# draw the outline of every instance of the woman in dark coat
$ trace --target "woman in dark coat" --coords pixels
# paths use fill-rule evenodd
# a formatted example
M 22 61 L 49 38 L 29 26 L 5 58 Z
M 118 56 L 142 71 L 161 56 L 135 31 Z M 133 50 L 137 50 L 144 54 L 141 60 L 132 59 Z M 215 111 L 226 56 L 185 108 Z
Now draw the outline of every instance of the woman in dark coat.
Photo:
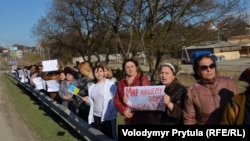
M 90 84 L 93 83 L 94 75 L 93 77 L 92 68 L 91 69 L 90 64 L 87 62 L 83 62 L 79 64 L 78 67 L 80 73 L 80 77 L 78 78 L 77 87 L 80 89 L 78 95 L 80 95 L 82 98 L 88 96 L 88 89 Z M 90 108 L 89 105 L 86 105 L 81 98 L 77 97 L 78 101 L 77 103 L 78 103 L 79 110 L 78 115 L 82 118 L 87 122 L 88 122 L 88 117 Z
M 177 125 L 183 124 L 183 117 L 182 119 L 183 114 L 183 110 L 185 98 L 187 94 L 187 91 L 185 87 L 180 83 L 176 77 L 177 73 L 177 66 L 172 63 L 165 63 L 161 65 L 159 70 L 160 76 L 160 84 L 158 85 L 164 85 L 166 86 L 164 92 L 165 92 L 164 99 L 165 108 L 165 112 L 162 112 L 161 117 L 161 122 L 162 124 L 173 125 Z

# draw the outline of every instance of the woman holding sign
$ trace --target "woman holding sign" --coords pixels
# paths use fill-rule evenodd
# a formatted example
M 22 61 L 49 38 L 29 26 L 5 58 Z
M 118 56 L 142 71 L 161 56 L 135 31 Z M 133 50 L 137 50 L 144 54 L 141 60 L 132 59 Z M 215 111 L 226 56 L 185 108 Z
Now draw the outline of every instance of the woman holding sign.
M 94 78 L 94 84 L 90 85 L 89 90 L 89 96 L 87 96 L 83 97 L 83 101 L 86 103 L 90 105 L 90 109 L 88 119 L 88 123 L 90 124 L 97 129 L 101 131 L 106 135 L 112 139 L 117 141 L 116 130 L 116 121 L 117 111 L 113 101 L 113 99 L 117 89 L 115 82 L 109 79 L 105 79 L 105 71 L 103 66 L 98 65 L 93 68 Z
M 183 124 L 182 114 L 183 112 L 184 102 L 187 92 L 186 88 L 180 83 L 176 77 L 177 73 L 177 66 L 172 63 L 165 63 L 161 65 L 159 70 L 160 76 L 160 84 L 158 85 L 164 85 L 166 86 L 164 91 L 165 93 L 163 99 L 165 106 L 165 113 L 164 111 L 161 115 L 161 123 L 171 125 L 178 125 Z
M 137 71 L 138 63 L 136 60 L 132 59 L 125 59 L 122 65 L 123 70 L 125 73 L 125 77 L 119 81 L 117 85 L 118 85 L 117 91 L 114 100 L 115 106 L 116 106 L 120 114 L 124 116 L 125 118 L 125 123 L 126 125 L 133 124 L 154 124 L 154 119 L 155 117 L 153 113 L 155 111 L 132 111 L 132 109 L 128 107 L 127 103 L 126 105 L 127 99 L 127 98 L 125 94 L 124 93 L 124 89 L 125 87 L 138 86 L 148 86 L 151 84 L 150 83 L 147 77 L 141 74 Z

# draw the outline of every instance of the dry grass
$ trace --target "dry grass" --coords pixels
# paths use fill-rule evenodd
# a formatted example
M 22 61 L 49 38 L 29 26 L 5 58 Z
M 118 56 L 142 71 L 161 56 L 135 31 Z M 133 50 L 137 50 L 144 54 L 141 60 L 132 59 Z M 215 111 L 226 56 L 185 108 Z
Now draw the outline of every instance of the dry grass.
M 10 70 L 11 68 L 11 66 L 9 64 L 10 61 L 14 61 L 17 62 L 17 66 L 21 68 L 25 67 L 23 66 L 28 66 L 36 64 L 41 64 L 42 60 L 43 59 L 39 56 L 40 55 L 34 52 L 25 52 L 23 58 L 9 58 L 5 60 L 5 58 L 1 56 L 0 57 L 0 69 L 3 70 Z
M 23 59 L 18 61 L 20 67 L 28 66 L 36 64 L 41 64 L 42 60 L 42 57 L 38 54 L 34 52 L 25 52 Z

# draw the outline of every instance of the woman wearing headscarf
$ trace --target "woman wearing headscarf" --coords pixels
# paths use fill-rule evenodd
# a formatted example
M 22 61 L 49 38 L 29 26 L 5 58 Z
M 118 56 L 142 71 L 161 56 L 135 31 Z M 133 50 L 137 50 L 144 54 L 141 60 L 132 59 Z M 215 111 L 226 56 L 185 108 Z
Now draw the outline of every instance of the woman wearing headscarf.
M 164 91 L 165 93 L 163 97 L 163 101 L 165 106 L 165 111 L 161 113 L 161 124 L 172 125 L 182 125 L 183 123 L 183 113 L 184 101 L 187 94 L 187 90 L 186 89 L 180 82 L 177 78 L 178 70 L 177 65 L 176 65 L 172 63 L 168 62 L 163 64 L 162 64 L 159 69 L 160 81 L 159 85 L 164 85 L 166 86 Z

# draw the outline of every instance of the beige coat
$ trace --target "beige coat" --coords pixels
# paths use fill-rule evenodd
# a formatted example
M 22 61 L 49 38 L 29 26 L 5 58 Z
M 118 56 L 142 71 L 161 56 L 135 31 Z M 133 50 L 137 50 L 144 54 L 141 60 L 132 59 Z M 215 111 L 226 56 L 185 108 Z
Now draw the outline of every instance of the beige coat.
M 221 77 L 216 78 L 216 79 L 213 84 L 203 84 L 197 83 L 191 86 L 188 90 L 188 95 L 185 101 L 183 117 L 184 119 L 184 124 L 189 125 L 194 125 L 215 124 L 219 124 L 220 121 L 224 110 L 226 105 L 231 99 L 233 95 L 238 94 L 238 90 L 237 86 L 234 82 L 234 81 L 229 78 Z

